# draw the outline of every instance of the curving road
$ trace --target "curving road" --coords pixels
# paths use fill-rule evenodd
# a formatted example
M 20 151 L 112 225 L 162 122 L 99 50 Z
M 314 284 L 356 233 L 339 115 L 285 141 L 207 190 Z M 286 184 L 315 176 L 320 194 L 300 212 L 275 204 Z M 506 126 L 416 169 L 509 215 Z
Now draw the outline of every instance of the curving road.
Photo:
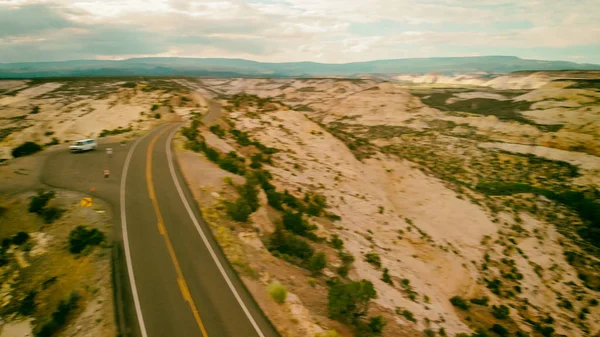
M 121 307 L 130 330 L 128 335 L 144 337 L 182 337 L 186 336 L 217 337 L 277 337 L 277 333 L 258 307 L 228 263 L 203 220 L 173 158 L 170 141 L 181 123 L 160 126 L 135 142 L 127 144 L 100 144 L 98 151 L 76 154 L 60 151 L 50 154 L 43 169 L 42 180 L 47 185 L 86 192 L 112 203 L 116 219 L 121 226 L 115 232 L 115 243 L 122 243 L 123 268 L 117 268 L 117 284 L 120 270 L 127 287 L 116 291 L 126 304 Z M 107 146 L 114 150 L 110 159 L 105 152 Z M 107 180 L 103 175 L 103 169 L 109 169 L 111 174 Z

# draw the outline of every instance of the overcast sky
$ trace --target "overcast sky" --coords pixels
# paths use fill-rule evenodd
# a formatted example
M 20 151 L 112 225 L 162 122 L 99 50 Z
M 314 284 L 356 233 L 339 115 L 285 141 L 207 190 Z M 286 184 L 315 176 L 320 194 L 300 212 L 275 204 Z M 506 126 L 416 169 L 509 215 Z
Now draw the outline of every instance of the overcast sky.
M 66 0 L 44 1 L 22 0 L 0 0 L 0 62 L 47 61 L 82 59 L 118 59 L 145 56 L 208 57 L 244 58 L 260 61 L 310 61 L 335 63 L 379 59 L 445 56 L 507 55 L 537 59 L 600 63 L 600 3 L 596 0 L 520 0 L 516 1 L 494 0 L 202 0 Z

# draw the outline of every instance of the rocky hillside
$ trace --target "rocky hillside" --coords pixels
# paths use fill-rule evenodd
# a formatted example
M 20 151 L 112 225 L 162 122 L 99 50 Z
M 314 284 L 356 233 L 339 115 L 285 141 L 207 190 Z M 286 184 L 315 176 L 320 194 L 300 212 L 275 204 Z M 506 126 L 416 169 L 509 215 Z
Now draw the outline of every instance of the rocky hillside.
M 5 81 L 1 98 L 4 158 L 10 158 L 10 149 L 23 141 L 47 142 L 120 133 L 131 136 L 161 120 L 191 118 L 176 142 L 181 167 L 220 244 L 266 313 L 284 336 L 424 336 L 594 336 L 600 332 L 600 213 L 600 103 L 599 75 L 592 73 L 563 73 L 559 78 L 543 73 L 522 74 L 480 82 L 443 84 L 438 81 L 400 81 L 327 79 L 115 79 L 37 82 Z

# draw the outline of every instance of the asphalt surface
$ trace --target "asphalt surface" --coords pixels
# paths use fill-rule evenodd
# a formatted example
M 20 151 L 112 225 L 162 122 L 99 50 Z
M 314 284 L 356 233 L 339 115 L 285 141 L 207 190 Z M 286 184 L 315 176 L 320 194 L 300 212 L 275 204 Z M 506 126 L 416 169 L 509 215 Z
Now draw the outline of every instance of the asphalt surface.
M 198 209 L 170 151 L 170 138 L 180 124 L 167 124 L 157 128 L 136 142 L 105 144 L 101 143 L 96 151 L 74 154 L 64 151 L 56 151 L 48 156 L 42 174 L 42 182 L 51 186 L 80 191 L 103 199 L 112 205 L 117 226 L 114 235 L 115 243 L 122 245 L 123 269 L 121 273 L 126 284 L 121 300 L 125 301 L 124 312 L 130 336 L 153 337 L 157 336 L 174 337 L 192 336 L 213 337 L 274 337 L 278 335 L 232 269 L 211 234 Z M 110 159 L 104 150 L 109 147 L 114 150 Z M 106 168 L 110 170 L 110 177 L 105 180 L 103 172 Z M 124 164 L 126 168 L 126 180 L 123 184 Z

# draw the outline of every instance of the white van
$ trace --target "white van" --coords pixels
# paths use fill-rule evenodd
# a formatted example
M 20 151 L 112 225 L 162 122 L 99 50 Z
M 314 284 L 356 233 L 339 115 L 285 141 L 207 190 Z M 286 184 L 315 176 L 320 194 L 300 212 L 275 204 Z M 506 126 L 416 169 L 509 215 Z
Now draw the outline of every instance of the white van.
M 73 152 L 81 152 L 85 151 L 94 150 L 97 148 L 97 144 L 96 140 L 92 139 L 87 139 L 83 140 L 80 140 L 76 141 L 73 145 L 69 146 L 70 151 Z

